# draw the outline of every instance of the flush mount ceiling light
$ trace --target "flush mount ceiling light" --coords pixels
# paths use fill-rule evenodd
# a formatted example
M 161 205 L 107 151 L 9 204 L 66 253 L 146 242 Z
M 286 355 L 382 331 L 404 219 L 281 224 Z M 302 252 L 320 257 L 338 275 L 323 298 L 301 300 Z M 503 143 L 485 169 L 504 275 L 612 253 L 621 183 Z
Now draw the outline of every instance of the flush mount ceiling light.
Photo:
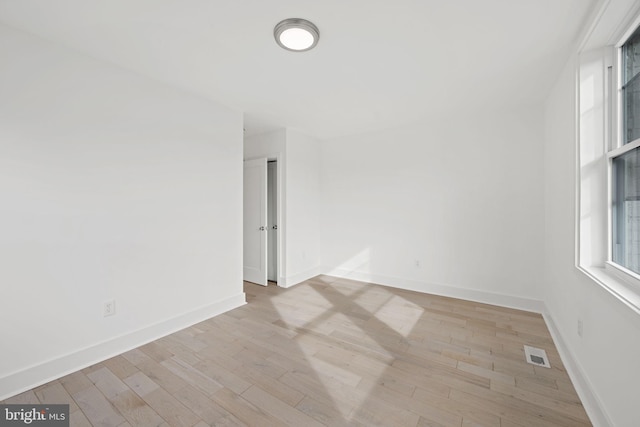
M 319 30 L 314 24 L 307 20 L 296 18 L 290 18 L 282 21 L 277 24 L 274 29 L 274 36 L 278 44 L 285 49 L 298 52 L 306 51 L 312 49 L 317 43 L 319 39 Z

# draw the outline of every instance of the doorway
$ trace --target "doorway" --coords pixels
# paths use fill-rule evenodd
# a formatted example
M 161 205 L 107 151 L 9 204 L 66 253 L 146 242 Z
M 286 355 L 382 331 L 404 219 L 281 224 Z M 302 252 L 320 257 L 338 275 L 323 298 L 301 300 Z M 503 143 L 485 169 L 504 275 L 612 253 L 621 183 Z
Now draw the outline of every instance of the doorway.
M 277 160 L 269 160 L 267 164 L 267 224 L 268 228 L 267 235 L 267 280 L 277 284 L 278 278 L 278 218 L 277 169 Z
M 245 160 L 244 167 L 243 250 L 243 280 L 265 286 L 270 282 L 278 283 L 280 259 L 279 253 L 281 245 L 279 240 L 281 233 L 278 226 L 279 213 L 279 192 L 278 165 L 277 157 L 274 159 L 260 158 L 252 160 Z

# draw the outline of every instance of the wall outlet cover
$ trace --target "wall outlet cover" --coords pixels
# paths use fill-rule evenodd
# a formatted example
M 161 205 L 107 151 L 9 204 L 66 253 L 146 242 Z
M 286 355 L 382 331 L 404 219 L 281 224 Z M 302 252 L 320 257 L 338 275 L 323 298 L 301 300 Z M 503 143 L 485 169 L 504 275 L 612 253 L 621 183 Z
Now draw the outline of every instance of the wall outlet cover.
M 115 309 L 115 300 L 111 300 L 106 302 L 103 304 L 103 316 L 105 317 L 114 315 L 116 310 Z

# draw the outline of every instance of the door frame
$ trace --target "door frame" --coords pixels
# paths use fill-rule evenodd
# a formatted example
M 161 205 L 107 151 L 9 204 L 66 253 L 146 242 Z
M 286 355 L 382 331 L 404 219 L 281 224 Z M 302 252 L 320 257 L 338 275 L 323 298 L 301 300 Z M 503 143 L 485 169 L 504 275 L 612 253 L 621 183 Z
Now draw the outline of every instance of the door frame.
M 277 241 L 277 261 L 276 265 L 277 275 L 277 286 L 286 287 L 286 260 L 285 256 L 286 252 L 286 215 L 285 211 L 286 199 L 286 190 L 285 181 L 286 177 L 285 170 L 285 156 L 281 153 L 273 153 L 268 155 L 247 157 L 244 161 L 247 161 L 265 158 L 267 162 L 272 161 L 277 161 L 277 219 L 278 227 L 276 235 Z

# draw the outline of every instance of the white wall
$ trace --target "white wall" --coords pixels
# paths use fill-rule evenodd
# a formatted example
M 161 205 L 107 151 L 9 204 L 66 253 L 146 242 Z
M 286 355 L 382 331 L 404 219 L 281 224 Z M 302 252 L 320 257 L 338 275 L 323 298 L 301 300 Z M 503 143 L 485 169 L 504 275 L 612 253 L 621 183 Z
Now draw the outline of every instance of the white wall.
M 322 261 L 329 273 L 428 292 L 440 293 L 528 308 L 537 308 L 535 300 L 541 299 L 543 214 L 542 159 L 542 111 L 533 107 L 505 112 L 467 112 L 445 119 L 385 131 L 338 138 L 323 142 L 321 178 L 324 210 L 322 216 Z
M 286 129 L 280 129 L 275 131 L 265 133 L 257 135 L 249 136 L 244 138 L 244 159 L 254 159 L 264 157 L 269 157 L 275 155 L 284 155 L 286 146 Z
M 0 300 L 0 400 L 4 397 L 122 351 L 243 303 L 241 278 L 242 192 L 242 119 L 241 114 L 0 25 L 0 281 L 3 291 Z M 103 318 L 103 302 L 115 298 L 117 315 Z
M 279 130 L 245 138 L 244 147 L 244 158 L 249 159 L 278 156 L 278 178 L 280 194 L 280 220 L 279 229 L 282 242 L 279 263 L 279 286 L 289 287 L 321 273 L 320 266 L 320 233 L 319 229 L 320 215 L 320 146 L 317 140 L 295 130 L 289 129 Z
M 286 209 L 287 251 L 287 282 L 288 286 L 304 281 L 321 273 L 320 248 L 320 145 L 317 140 L 292 129 L 287 129 L 286 156 L 287 154 L 286 173 L 287 201 Z
M 569 360 L 564 360 L 575 366 L 578 382 L 577 387 L 595 425 L 623 427 L 638 426 L 638 401 L 637 386 L 640 382 L 640 369 L 637 361 L 640 350 L 640 317 L 629 308 L 575 268 L 576 161 L 575 108 L 575 75 L 577 68 L 577 58 L 573 56 L 559 78 L 546 104 L 545 117 L 545 281 L 544 298 L 548 311 L 548 318 L 558 331 L 556 343 L 559 347 L 564 347 Z M 583 320 L 583 337 L 577 335 L 577 319 Z

